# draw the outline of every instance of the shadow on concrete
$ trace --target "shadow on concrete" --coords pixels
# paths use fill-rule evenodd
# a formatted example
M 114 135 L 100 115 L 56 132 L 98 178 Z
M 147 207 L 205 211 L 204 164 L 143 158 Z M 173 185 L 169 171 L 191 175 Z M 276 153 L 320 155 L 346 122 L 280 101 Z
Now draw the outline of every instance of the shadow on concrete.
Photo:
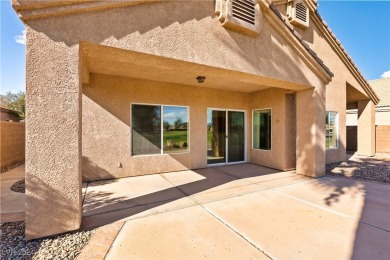
M 230 166 L 235 167 L 236 171 L 234 174 L 229 174 L 230 170 L 228 166 L 200 169 L 176 173 L 181 174 L 186 174 L 186 172 L 191 172 L 192 176 L 196 176 L 197 180 L 187 183 L 179 185 L 175 185 L 171 182 L 169 177 L 165 179 L 164 174 L 130 177 L 123 179 L 117 179 L 93 182 L 88 183 L 88 187 L 113 184 L 122 181 L 130 180 L 134 178 L 156 178 L 160 177 L 162 182 L 169 184 L 170 188 L 159 190 L 155 188 L 157 191 L 131 198 L 125 195 L 119 195 L 122 193 L 95 191 L 87 191 L 84 206 L 84 216 L 82 224 L 82 228 L 86 229 L 107 224 L 130 217 L 145 211 L 201 193 L 209 191 L 214 188 L 242 179 L 242 180 L 275 174 L 271 179 L 277 181 L 279 185 L 283 185 L 283 179 L 291 178 L 294 174 L 279 176 L 276 173 L 281 171 L 251 164 L 241 164 L 245 168 L 240 172 L 240 165 Z M 259 184 L 257 190 L 266 189 L 260 186 L 262 182 L 269 182 L 270 178 L 255 181 L 239 183 L 237 186 L 229 186 L 225 189 L 231 189 L 243 186 Z M 178 203 L 170 210 L 197 205 L 194 201 L 189 200 L 182 203 Z M 251 168 L 246 167 L 246 165 L 255 166 Z M 126 185 L 121 187 L 126 189 Z M 168 211 L 171 209 L 163 209 Z
M 365 162 L 358 164 L 352 161 L 336 163 L 327 165 L 328 176 L 318 180 L 318 189 L 324 189 L 329 190 L 327 196 L 322 199 L 325 206 L 330 209 L 346 215 L 354 221 L 356 221 L 356 228 L 354 238 L 350 252 L 351 254 L 350 259 L 388 259 L 390 255 L 390 185 L 385 183 L 366 181 L 368 179 L 376 179 L 367 177 L 381 173 L 390 177 L 390 168 L 387 164 L 385 171 L 378 169 L 386 164 L 384 161 L 369 165 Z M 329 172 L 334 171 L 333 176 L 329 178 Z M 371 158 L 359 158 L 364 161 Z M 343 175 L 350 176 L 350 178 L 342 177 Z M 351 199 L 351 203 L 345 203 Z M 348 208 L 353 209 L 349 213 Z M 344 246 L 348 247 L 347 242 Z M 382 178 L 380 176 L 377 180 Z

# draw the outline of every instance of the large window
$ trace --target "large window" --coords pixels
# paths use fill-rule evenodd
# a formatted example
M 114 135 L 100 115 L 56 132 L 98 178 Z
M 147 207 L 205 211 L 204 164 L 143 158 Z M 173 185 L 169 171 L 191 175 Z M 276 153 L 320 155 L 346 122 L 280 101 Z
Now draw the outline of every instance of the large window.
M 326 114 L 326 149 L 334 149 L 338 147 L 338 112 L 331 111 L 327 111 Z
M 271 121 L 272 123 L 271 116 L 271 111 L 272 110 L 269 109 L 265 110 L 257 110 L 253 111 L 253 149 L 271 150 Z
M 189 148 L 188 135 L 189 124 L 188 115 L 188 107 L 176 106 L 144 105 L 132 104 L 132 155 L 139 155 L 186 152 Z

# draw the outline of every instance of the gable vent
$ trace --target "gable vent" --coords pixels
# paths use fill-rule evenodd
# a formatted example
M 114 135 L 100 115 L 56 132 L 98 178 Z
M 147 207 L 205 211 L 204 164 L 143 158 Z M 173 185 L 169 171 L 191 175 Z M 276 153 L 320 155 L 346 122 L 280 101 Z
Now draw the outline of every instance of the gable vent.
M 250 35 L 256 35 L 260 33 L 260 17 L 261 13 L 259 4 L 251 0 L 216 0 L 216 7 L 215 12 L 219 17 L 219 19 L 224 27 L 232 30 Z
M 244 0 L 232 0 L 232 5 L 233 17 L 249 23 L 253 25 L 255 25 L 255 5 L 252 1 Z
M 307 11 L 308 11 L 306 7 L 301 3 L 297 3 L 295 7 L 296 17 L 298 19 L 305 23 L 307 22 Z
M 309 10 L 302 1 L 303 0 L 297 0 L 290 2 L 287 8 L 287 14 L 288 18 L 291 23 L 292 24 L 305 28 L 309 27 Z

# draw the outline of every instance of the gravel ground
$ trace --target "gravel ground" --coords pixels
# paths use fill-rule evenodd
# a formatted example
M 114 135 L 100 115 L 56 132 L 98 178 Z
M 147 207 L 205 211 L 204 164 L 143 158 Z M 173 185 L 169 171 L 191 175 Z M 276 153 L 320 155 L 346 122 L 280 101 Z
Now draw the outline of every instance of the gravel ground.
M 29 241 L 24 240 L 25 222 L 10 222 L 1 224 L 1 240 L 0 259 L 23 259 L 75 259 L 82 249 L 87 243 L 95 231 L 89 231 L 75 232 L 51 238 L 41 239 Z
M 18 181 L 12 185 L 10 189 L 15 192 L 21 193 L 25 193 L 25 179 Z
M 390 154 L 378 154 L 374 157 L 358 157 L 354 156 L 347 161 L 329 164 L 326 165 L 326 175 L 350 177 L 361 180 L 378 181 L 376 182 L 390 183 Z
M 6 167 L 1 168 L 0 171 L 1 174 L 11 170 L 19 166 L 24 164 L 26 162 L 22 161 L 24 162 L 20 162 L 14 163 Z

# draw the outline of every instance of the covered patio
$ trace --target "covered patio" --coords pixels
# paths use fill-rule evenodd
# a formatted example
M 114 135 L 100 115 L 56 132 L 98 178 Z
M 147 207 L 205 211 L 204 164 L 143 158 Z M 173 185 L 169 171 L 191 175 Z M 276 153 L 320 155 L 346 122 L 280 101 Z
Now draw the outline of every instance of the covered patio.
M 188 258 L 240 258 L 273 259 L 296 258 L 310 259 L 314 258 L 329 259 L 385 259 L 389 257 L 390 225 L 388 213 L 390 206 L 388 199 L 389 186 L 379 183 L 328 176 L 316 179 L 298 175 L 294 172 L 281 172 L 268 168 L 252 164 L 233 165 L 110 180 L 85 183 L 83 190 L 83 215 L 82 228 L 87 229 L 100 226 L 78 259 L 96 259 L 153 258 L 168 259 L 180 257 L 184 251 Z
M 283 172 L 274 169 L 246 163 L 240 164 L 174 172 L 100 181 L 84 183 L 83 188 L 83 214 L 82 229 L 100 226 L 120 220 L 127 220 L 179 209 L 226 199 L 295 183 L 311 180 L 311 178 L 296 174 L 295 171 Z

